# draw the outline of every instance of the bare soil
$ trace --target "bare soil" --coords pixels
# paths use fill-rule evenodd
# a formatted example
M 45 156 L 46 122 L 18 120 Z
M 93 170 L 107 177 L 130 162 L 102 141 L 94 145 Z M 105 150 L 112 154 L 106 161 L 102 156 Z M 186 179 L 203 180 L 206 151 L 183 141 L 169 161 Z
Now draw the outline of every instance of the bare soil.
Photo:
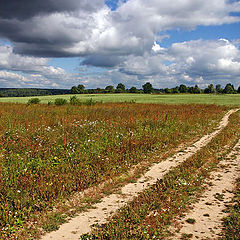
M 188 236 L 192 239 L 218 239 L 221 234 L 222 230 L 221 218 L 228 216 L 224 210 L 231 201 L 233 197 L 233 191 L 236 181 L 240 174 L 240 139 L 231 152 L 221 163 L 218 170 L 213 172 L 211 175 L 211 186 L 204 192 L 202 196 L 196 204 L 194 204 L 192 210 L 183 218 L 178 220 L 175 224 L 174 230 L 175 234 L 172 239 L 182 239 Z M 188 223 L 193 221 L 195 223 Z

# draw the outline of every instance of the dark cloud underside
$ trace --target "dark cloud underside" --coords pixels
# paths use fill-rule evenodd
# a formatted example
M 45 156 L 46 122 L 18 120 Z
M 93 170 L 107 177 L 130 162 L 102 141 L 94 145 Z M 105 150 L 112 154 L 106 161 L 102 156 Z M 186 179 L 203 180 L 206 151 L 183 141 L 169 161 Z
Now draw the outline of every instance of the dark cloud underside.
M 80 0 L 0 0 L 0 14 L 1 18 L 6 19 L 10 19 L 14 18 L 22 20 L 25 19 L 30 18 L 37 15 L 53 13 L 58 12 L 71 12 L 81 8 L 87 11 L 91 11 L 95 10 L 99 7 L 98 3 L 102 4 L 101 1 L 93 1 L 95 4 L 91 4 L 92 1 Z

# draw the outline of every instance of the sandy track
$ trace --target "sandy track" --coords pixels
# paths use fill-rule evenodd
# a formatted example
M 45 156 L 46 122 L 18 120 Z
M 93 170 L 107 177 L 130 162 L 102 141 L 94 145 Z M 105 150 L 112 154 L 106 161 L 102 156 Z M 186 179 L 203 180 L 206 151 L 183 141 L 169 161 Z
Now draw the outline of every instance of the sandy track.
M 234 195 L 232 192 L 234 188 L 236 180 L 239 176 L 240 170 L 240 139 L 231 152 L 224 160 L 220 162 L 220 168 L 216 171 L 211 174 L 212 184 L 213 184 L 208 190 L 204 192 L 202 197 L 197 203 L 193 205 L 193 208 L 184 218 L 177 222 L 179 232 L 171 239 L 181 239 L 182 234 L 192 234 L 192 239 L 218 239 L 220 232 L 221 234 L 222 228 L 221 219 L 229 214 L 222 212 L 226 207 L 225 205 L 229 203 L 232 199 Z M 190 218 L 196 220 L 195 224 L 190 224 L 185 221 Z
M 43 240 L 76 240 L 83 234 L 87 233 L 91 231 L 91 225 L 98 223 L 101 224 L 106 222 L 106 219 L 116 212 L 116 210 L 122 207 L 134 198 L 137 194 L 141 192 L 152 184 L 156 183 L 157 179 L 161 179 L 168 172 L 173 168 L 177 166 L 193 155 L 203 147 L 207 145 L 215 136 L 219 134 L 222 129 L 227 126 L 229 116 L 238 110 L 236 109 L 229 111 L 222 119 L 215 131 L 210 134 L 203 136 L 201 139 L 185 149 L 181 152 L 176 153 L 173 157 L 171 157 L 164 161 L 153 165 L 147 173 L 143 176 L 135 183 L 128 184 L 121 189 L 121 194 L 113 194 L 103 198 L 101 202 L 94 205 L 94 208 L 80 214 L 66 223 L 60 226 L 59 230 L 52 232 L 47 234 L 42 237 Z

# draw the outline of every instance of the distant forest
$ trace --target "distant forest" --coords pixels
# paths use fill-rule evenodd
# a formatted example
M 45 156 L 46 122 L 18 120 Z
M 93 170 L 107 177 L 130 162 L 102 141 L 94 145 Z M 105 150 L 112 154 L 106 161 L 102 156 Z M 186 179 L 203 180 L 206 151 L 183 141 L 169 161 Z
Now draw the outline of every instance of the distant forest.
M 0 88 L 0 97 L 19 97 L 36 96 L 53 95 L 57 95 L 70 94 L 70 90 L 62 89 L 46 89 L 28 88 Z
M 222 94 L 235 94 L 240 93 L 240 85 L 236 90 L 231 83 L 226 84 L 226 86 L 222 88 L 219 84 L 214 87 L 213 84 L 208 85 L 205 89 L 200 89 L 197 85 L 193 86 L 187 86 L 182 84 L 178 86 L 171 88 L 154 89 L 151 83 L 148 82 L 143 85 L 141 89 L 137 89 L 136 87 L 131 87 L 130 89 L 126 89 L 124 84 L 119 83 L 116 88 L 110 85 L 103 88 L 89 89 L 85 89 L 85 86 L 81 84 L 77 86 L 73 86 L 70 90 L 66 89 L 48 89 L 26 88 L 0 88 L 0 97 L 19 97 L 36 96 L 53 95 L 76 94 L 82 94 L 105 93 L 147 93 L 152 94 L 150 93 L 163 94 L 173 94 L 184 93 L 197 94 L 204 93 L 209 94 L 213 93 Z

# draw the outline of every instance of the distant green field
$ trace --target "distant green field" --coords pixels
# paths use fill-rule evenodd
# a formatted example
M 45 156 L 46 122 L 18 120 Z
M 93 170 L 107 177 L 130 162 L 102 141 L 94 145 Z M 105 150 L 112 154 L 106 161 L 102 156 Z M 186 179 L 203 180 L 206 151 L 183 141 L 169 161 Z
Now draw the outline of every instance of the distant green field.
M 83 101 L 88 100 L 92 98 L 94 101 L 111 102 L 128 102 L 133 101 L 137 103 L 152 103 L 175 104 L 190 104 L 194 103 L 199 104 L 206 104 L 229 105 L 233 105 L 240 106 L 240 94 L 217 95 L 213 94 L 167 94 L 169 95 L 161 94 L 119 94 L 81 94 L 76 96 Z M 12 98 L 0 98 L 0 102 L 27 103 L 29 99 L 34 97 L 16 97 Z M 55 98 L 63 98 L 69 100 L 71 95 L 56 95 L 52 96 L 42 96 L 38 97 L 41 101 L 41 103 L 47 103 L 50 101 L 54 102 Z

